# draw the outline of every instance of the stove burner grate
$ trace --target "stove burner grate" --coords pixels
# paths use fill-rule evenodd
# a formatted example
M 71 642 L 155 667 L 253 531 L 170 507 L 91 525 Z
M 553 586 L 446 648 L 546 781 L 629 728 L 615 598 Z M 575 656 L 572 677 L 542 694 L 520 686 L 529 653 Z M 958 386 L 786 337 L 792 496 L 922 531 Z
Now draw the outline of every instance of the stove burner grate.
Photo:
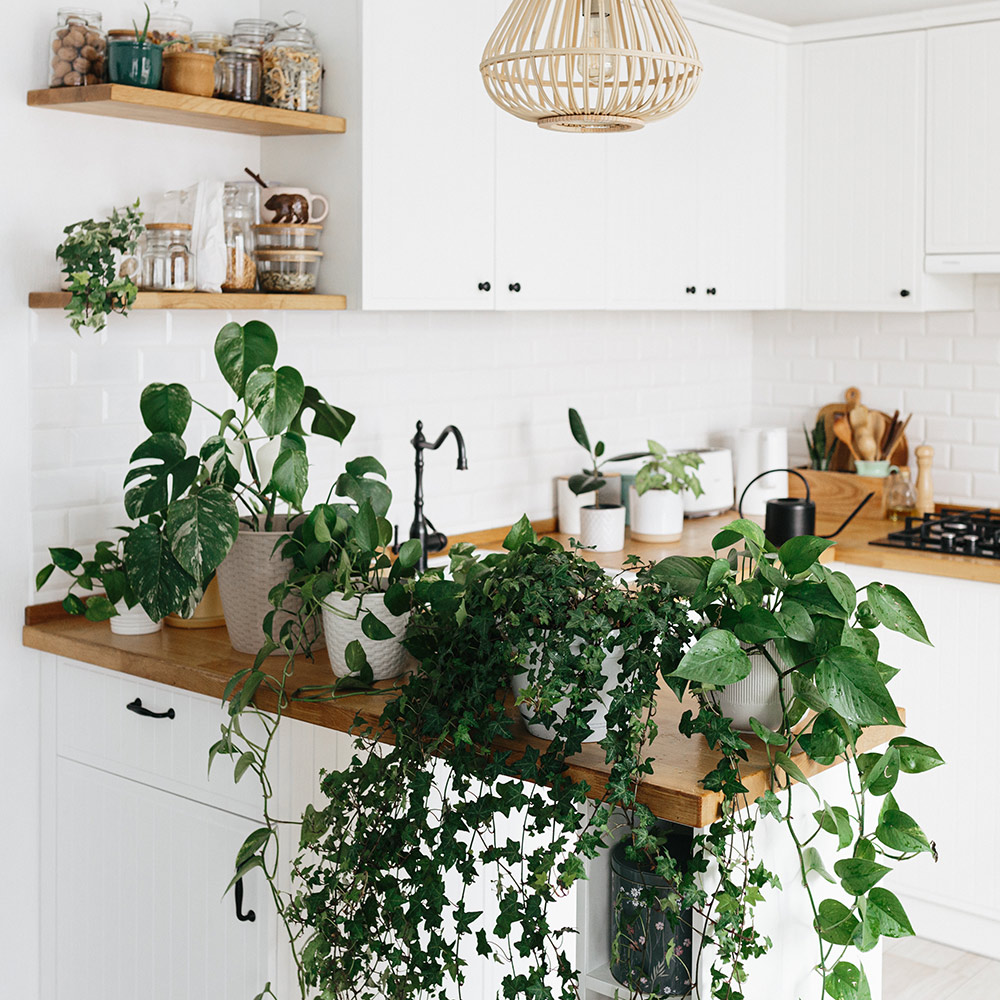
M 959 554 L 984 558 L 1000 559 L 1000 514 L 987 508 L 979 510 L 965 510 L 958 508 L 943 508 L 939 513 L 914 517 L 907 517 L 903 528 L 890 533 L 887 538 L 869 542 L 876 546 L 934 552 Z

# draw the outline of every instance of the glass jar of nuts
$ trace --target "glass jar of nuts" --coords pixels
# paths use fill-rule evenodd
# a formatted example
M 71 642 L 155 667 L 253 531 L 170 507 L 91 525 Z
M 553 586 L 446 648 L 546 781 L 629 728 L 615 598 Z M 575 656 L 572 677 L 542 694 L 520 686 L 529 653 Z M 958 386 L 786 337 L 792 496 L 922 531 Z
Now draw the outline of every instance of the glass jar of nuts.
M 75 86 L 99 84 L 104 81 L 105 71 L 106 39 L 102 26 L 102 16 L 100 12 L 86 8 L 64 7 L 57 11 L 57 24 L 50 36 L 50 66 L 49 87 Z

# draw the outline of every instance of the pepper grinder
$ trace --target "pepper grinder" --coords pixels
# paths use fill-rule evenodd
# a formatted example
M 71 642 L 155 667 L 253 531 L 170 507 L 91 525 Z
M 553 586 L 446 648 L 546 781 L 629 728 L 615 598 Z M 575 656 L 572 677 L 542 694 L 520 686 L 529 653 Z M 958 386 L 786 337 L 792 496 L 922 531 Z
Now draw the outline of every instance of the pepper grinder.
M 933 514 L 935 510 L 932 465 L 934 454 L 934 448 L 928 445 L 922 445 L 915 449 L 918 471 L 916 487 L 916 514 Z

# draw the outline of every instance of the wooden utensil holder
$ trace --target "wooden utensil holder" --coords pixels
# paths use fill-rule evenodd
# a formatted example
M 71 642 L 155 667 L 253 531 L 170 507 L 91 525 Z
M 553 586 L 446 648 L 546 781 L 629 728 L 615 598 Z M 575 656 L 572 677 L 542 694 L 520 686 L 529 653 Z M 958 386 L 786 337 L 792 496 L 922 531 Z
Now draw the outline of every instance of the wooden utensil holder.
M 809 483 L 811 499 L 816 503 L 818 516 L 845 519 L 870 492 L 875 494 L 854 520 L 877 521 L 886 520 L 886 490 L 890 477 L 867 477 L 852 473 L 821 471 L 801 467 L 797 469 Z M 806 497 L 806 487 L 797 476 L 789 475 L 789 497 Z

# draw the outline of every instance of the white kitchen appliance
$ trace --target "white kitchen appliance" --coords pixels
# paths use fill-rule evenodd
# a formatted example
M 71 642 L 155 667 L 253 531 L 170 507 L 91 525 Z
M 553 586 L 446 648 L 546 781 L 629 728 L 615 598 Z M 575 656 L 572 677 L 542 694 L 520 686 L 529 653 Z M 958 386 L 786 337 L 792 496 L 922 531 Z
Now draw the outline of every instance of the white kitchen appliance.
M 717 515 L 731 509 L 734 505 L 734 475 L 732 451 L 728 448 L 697 448 L 687 450 L 699 456 L 704 462 L 695 472 L 703 488 L 703 496 L 695 497 L 694 493 L 688 490 L 683 491 L 684 516 L 688 518 L 697 518 Z
M 788 467 L 788 442 L 787 429 L 782 427 L 752 427 L 739 430 L 729 437 L 733 452 L 736 502 L 753 479 L 768 470 L 781 469 Z M 787 473 L 775 472 L 753 483 L 742 501 L 743 514 L 762 516 L 766 513 L 767 501 L 785 498 L 788 491 Z

